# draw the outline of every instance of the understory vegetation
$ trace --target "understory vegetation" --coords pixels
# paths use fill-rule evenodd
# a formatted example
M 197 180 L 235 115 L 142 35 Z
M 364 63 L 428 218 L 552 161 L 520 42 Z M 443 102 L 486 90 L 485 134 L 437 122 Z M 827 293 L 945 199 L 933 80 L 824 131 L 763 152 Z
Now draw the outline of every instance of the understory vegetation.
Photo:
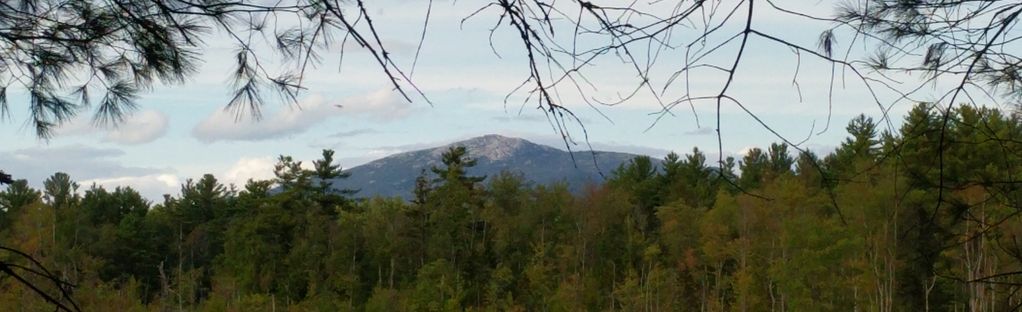
M 74 303 L 87 311 L 306 311 L 732 311 L 1007 311 L 1022 305 L 1021 189 L 1022 161 L 1022 120 L 1012 114 L 964 105 L 946 115 L 931 105 L 919 104 L 892 133 L 887 125 L 862 116 L 847 125 L 848 137 L 832 154 L 816 155 L 779 143 L 750 151 L 740 159 L 726 158 L 721 166 L 697 148 L 684 155 L 672 154 L 661 160 L 639 157 L 609 173 L 607 181 L 572 195 L 566 185 L 533 185 L 512 172 L 483 178 L 466 173 L 474 163 L 464 148 L 453 148 L 443 155 L 443 164 L 419 176 L 412 200 L 389 198 L 357 199 L 357 190 L 334 190 L 328 181 L 345 177 L 328 150 L 308 171 L 290 157 L 280 157 L 273 180 L 249 182 L 243 186 L 222 185 L 212 174 L 184 183 L 179 196 L 152 203 L 129 187 L 80 186 L 64 173 L 55 173 L 39 191 L 20 180 L 0 192 L 0 244 L 31 256 L 38 264 L 21 255 L 0 252 L 5 262 L 43 292 L 60 293 L 54 283 L 28 270 L 42 266 L 73 286 Z M 14 278 L 0 277 L 0 310 L 51 311 L 55 306 Z

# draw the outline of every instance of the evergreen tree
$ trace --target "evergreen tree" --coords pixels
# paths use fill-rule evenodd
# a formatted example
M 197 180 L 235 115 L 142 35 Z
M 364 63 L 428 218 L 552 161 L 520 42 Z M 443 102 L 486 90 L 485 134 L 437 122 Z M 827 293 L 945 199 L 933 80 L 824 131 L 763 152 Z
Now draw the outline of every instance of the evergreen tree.
M 660 196 L 664 180 L 660 176 L 651 158 L 647 156 L 637 156 L 627 163 L 623 164 L 613 172 L 607 182 L 608 187 L 621 190 L 631 195 L 631 199 L 634 205 L 634 210 L 632 218 L 641 224 L 641 230 L 650 233 L 656 230 L 655 208 L 663 202 Z
M 380 198 L 349 200 L 325 210 L 329 186 L 319 182 L 340 172 L 328 153 L 308 171 L 297 162 L 282 156 L 274 181 L 250 181 L 239 191 L 223 186 L 211 174 L 185 182 L 179 196 L 168 196 L 153 206 L 132 188 L 91 186 L 79 197 L 70 177 L 58 173 L 45 181 L 43 194 L 21 181 L 0 191 L 2 217 L 0 265 L 46 292 L 61 296 L 52 279 L 26 270 L 46 267 L 58 280 L 77 285 L 71 296 L 86 310 L 432 310 L 455 311 L 598 310 L 878 310 L 1002 310 L 1021 300 L 1014 286 L 1022 282 L 1022 257 L 1015 241 L 1022 233 L 1022 219 L 1018 215 L 1021 185 L 1010 183 L 1020 172 L 1020 143 L 1010 139 L 1022 135 L 1019 118 L 994 109 L 965 107 L 953 110 L 943 131 L 943 118 L 925 104 L 914 108 L 899 131 L 876 134 L 868 117 L 851 121 L 848 140 L 823 160 L 807 151 L 792 159 L 783 143 L 752 151 L 742 159 L 740 175 L 735 174 L 733 158 L 712 169 L 699 149 L 685 156 L 671 153 L 656 165 L 650 158 L 637 158 L 617 169 L 607 182 L 572 195 L 566 184 L 534 185 L 518 174 L 504 172 L 484 180 L 467 175 L 474 162 L 456 148 L 448 150 L 445 163 L 418 177 L 414 199 Z M 39 311 L 53 307 L 17 279 L 0 277 L 0 305 Z M 728 185 L 725 178 L 742 184 L 742 192 Z
M 29 187 L 27 180 L 17 180 L 8 186 L 6 190 L 0 192 L 0 208 L 7 212 L 12 213 L 16 210 L 41 199 L 39 192 Z
M 470 190 L 474 189 L 477 183 L 485 180 L 485 176 L 471 176 L 467 175 L 467 169 L 476 166 L 477 160 L 472 158 L 468 155 L 467 150 L 464 146 L 453 146 L 440 155 L 444 168 L 434 167 L 430 170 L 438 176 L 436 182 L 441 182 L 445 184 L 457 183 Z
M 782 175 L 791 174 L 795 160 L 789 153 L 787 144 L 781 143 L 772 143 L 769 148 L 768 153 L 768 160 L 771 176 L 776 178 Z
M 44 188 L 44 199 L 50 205 L 56 209 L 62 209 L 75 204 L 78 199 L 77 191 L 79 187 L 78 183 L 72 181 L 69 175 L 62 172 L 58 172 L 53 175 L 43 182 Z
M 332 186 L 336 179 L 344 179 L 349 177 L 350 173 L 344 172 L 339 164 L 335 164 L 333 159 L 334 151 L 325 148 L 322 152 L 322 158 L 313 162 L 313 176 L 318 182 L 318 186 L 317 190 L 318 196 L 317 203 L 327 214 L 336 215 L 336 209 L 344 209 L 348 205 L 347 196 L 351 196 L 359 191 L 346 189 L 338 190 L 333 188 Z
M 289 191 L 294 190 L 300 193 L 309 191 L 312 185 L 311 180 L 312 173 L 303 169 L 301 161 L 296 161 L 290 156 L 282 155 L 278 157 L 278 162 L 274 166 L 275 182 L 285 191 Z
M 741 174 L 737 184 L 745 190 L 758 188 L 764 181 L 769 170 L 771 169 L 768 156 L 759 148 L 752 148 L 744 156 L 739 165 L 741 172 Z

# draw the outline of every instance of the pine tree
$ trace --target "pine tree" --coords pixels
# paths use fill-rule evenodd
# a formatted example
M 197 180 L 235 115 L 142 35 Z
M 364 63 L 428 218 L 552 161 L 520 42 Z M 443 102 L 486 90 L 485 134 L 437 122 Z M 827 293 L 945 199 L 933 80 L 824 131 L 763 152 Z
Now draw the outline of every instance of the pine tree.
M 768 161 L 771 174 L 770 175 L 771 177 L 776 178 L 786 174 L 791 174 L 795 160 L 789 153 L 787 144 L 783 143 L 772 143 L 768 150 Z
M 44 181 L 44 200 L 50 205 L 56 209 L 62 209 L 74 204 L 79 199 L 77 192 L 79 184 L 71 180 L 69 175 L 59 171 Z
M 754 189 L 759 187 L 764 182 L 770 169 L 768 156 L 764 154 L 763 150 L 759 148 L 752 148 L 744 156 L 739 165 L 741 171 L 741 175 L 738 181 L 738 185 L 744 189 Z
M 5 220 L 10 216 L 16 216 L 20 209 L 30 204 L 40 200 L 40 193 L 29 187 L 27 180 L 16 180 L 8 186 L 6 190 L 0 191 L 0 220 L 0 226 L 6 227 L 9 220 Z
M 477 160 L 472 158 L 468 155 L 467 150 L 464 146 L 452 146 L 441 155 L 441 161 L 444 166 L 443 168 L 435 167 L 431 169 L 437 176 L 436 182 L 451 183 L 458 183 L 470 190 L 475 188 L 475 184 L 485 180 L 485 176 L 469 176 L 466 171 L 477 164 Z
M 324 149 L 322 152 L 322 159 L 316 160 L 313 162 L 314 168 L 314 175 L 319 184 L 320 192 L 325 193 L 332 191 L 332 185 L 335 179 L 342 179 L 350 177 L 350 173 L 344 172 L 339 164 L 334 164 L 334 160 L 333 156 L 335 152 L 329 149 Z M 358 190 L 339 190 L 340 194 L 349 195 L 354 194 Z

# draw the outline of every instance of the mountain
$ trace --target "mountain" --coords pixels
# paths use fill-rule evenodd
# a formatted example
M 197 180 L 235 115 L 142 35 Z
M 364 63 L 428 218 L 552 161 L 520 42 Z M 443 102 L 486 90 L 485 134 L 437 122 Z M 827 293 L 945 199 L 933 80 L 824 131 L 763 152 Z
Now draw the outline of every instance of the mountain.
M 498 135 L 487 135 L 434 148 L 396 154 L 345 170 L 351 175 L 347 178 L 334 181 L 334 187 L 340 189 L 360 189 L 355 197 L 370 197 L 378 195 L 388 197 L 399 196 L 407 199 L 411 197 L 415 180 L 424 169 L 428 172 L 432 166 L 443 166 L 440 160 L 443 152 L 452 146 L 465 146 L 470 157 L 477 160 L 477 165 L 467 171 L 471 175 L 492 177 L 504 170 L 520 173 L 529 181 L 539 184 L 548 184 L 566 181 L 573 192 L 577 192 L 590 183 L 600 183 L 604 180 L 600 173 L 607 175 L 620 165 L 632 159 L 637 155 L 625 153 L 597 151 L 579 151 L 571 153 L 555 148 L 534 143 L 523 139 L 506 137 Z

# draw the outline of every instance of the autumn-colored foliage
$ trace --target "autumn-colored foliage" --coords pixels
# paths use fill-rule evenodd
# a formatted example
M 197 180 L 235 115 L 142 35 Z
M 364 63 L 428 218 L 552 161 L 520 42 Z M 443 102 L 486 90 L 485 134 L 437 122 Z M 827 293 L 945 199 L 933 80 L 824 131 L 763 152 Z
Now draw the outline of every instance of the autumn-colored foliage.
M 532 185 L 511 172 L 486 178 L 465 175 L 474 162 L 461 148 L 444 154 L 444 165 L 422 173 L 412 202 L 385 198 L 356 199 L 349 193 L 332 189 L 327 180 L 344 177 L 328 151 L 311 171 L 289 157 L 281 157 L 273 181 L 251 181 L 245 186 L 224 186 L 211 175 L 183 184 L 180 195 L 153 204 L 128 187 L 107 190 L 94 185 L 82 190 L 67 175 L 55 174 L 39 192 L 18 181 L 0 193 L 0 244 L 23 251 L 76 286 L 72 296 L 85 310 L 322 311 L 608 311 L 849 311 L 1008 310 L 1022 303 L 1019 287 L 1022 261 L 1019 177 L 1022 173 L 1020 119 L 994 110 L 963 106 L 946 117 L 923 103 L 910 112 L 897 132 L 883 131 L 869 118 L 855 118 L 847 128 L 851 136 L 832 153 L 822 157 L 782 144 L 752 150 L 737 163 L 732 158 L 717 167 L 698 149 L 683 157 L 673 153 L 660 162 L 643 156 L 613 171 L 604 185 L 592 185 L 580 194 L 570 194 L 566 185 Z M 0 306 L 30 311 L 53 308 L 13 279 L 0 279 Z

